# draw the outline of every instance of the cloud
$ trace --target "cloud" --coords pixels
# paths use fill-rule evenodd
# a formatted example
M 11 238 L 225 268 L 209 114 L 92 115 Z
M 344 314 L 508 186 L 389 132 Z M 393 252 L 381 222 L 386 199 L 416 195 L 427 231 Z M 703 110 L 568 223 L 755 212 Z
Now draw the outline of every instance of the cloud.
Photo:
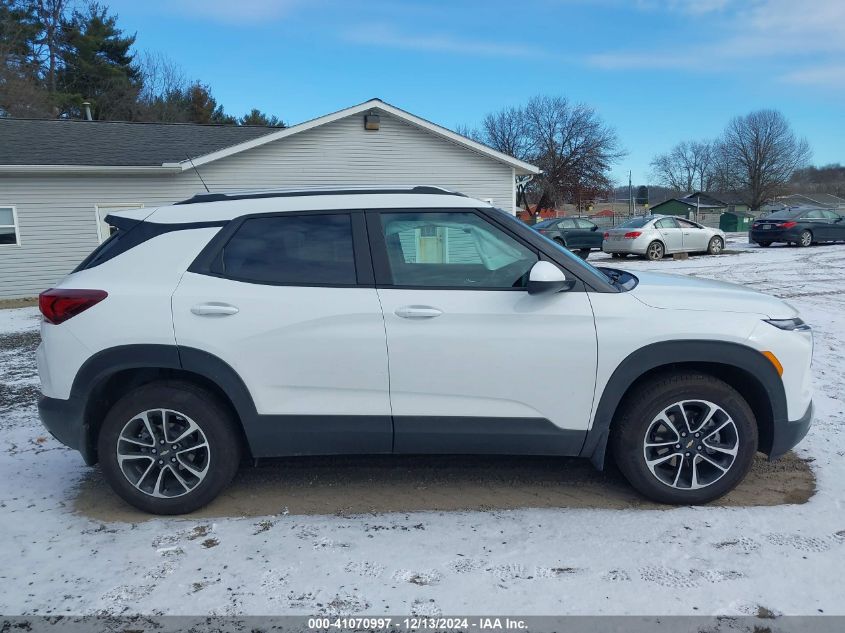
M 792 0 L 747 0 L 742 3 L 730 0 L 641 0 L 636 6 L 641 10 L 681 11 L 699 17 L 702 36 L 682 39 L 675 33 L 668 49 L 657 39 L 649 40 L 649 49 L 611 50 L 588 55 L 585 61 L 594 67 L 611 70 L 656 70 L 679 69 L 707 72 L 727 71 L 748 65 L 755 60 L 775 60 L 790 70 L 782 71 L 781 79 L 793 83 L 828 85 L 841 80 L 841 56 L 845 49 L 845 2 L 841 0 L 816 0 L 810 5 Z
M 500 57 L 539 58 L 546 56 L 543 52 L 529 47 L 499 42 L 492 39 L 488 40 L 470 39 L 464 36 L 458 37 L 442 33 L 421 34 L 402 32 L 389 25 L 376 25 L 372 26 L 362 26 L 348 30 L 342 35 L 346 41 L 362 45 L 437 53 Z
M 845 65 L 830 65 L 828 66 L 823 66 L 803 68 L 787 73 L 781 77 L 781 81 L 792 84 L 814 86 L 842 86 L 845 82 Z
M 240 0 L 236 1 L 228 0 L 181 0 L 168 6 L 191 16 L 226 23 L 252 24 L 277 20 L 290 14 L 294 9 L 303 4 L 302 0 Z

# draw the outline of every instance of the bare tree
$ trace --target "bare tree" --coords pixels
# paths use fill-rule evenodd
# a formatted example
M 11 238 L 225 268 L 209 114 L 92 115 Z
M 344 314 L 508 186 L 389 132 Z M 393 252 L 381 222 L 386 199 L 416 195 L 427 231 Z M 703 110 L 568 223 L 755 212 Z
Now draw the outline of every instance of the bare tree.
M 763 109 L 731 120 L 719 145 L 720 178 L 724 180 L 724 188 L 744 194 L 746 203 L 753 209 L 757 209 L 774 197 L 789 181 L 795 171 L 806 165 L 812 153 L 806 139 L 796 137 L 784 115 L 776 110 Z
M 689 193 L 695 190 L 704 191 L 710 190 L 715 185 L 715 147 L 713 142 L 707 141 L 681 141 L 667 153 L 656 156 L 651 162 L 652 176 L 655 181 L 676 191 Z
M 482 123 L 481 141 L 497 150 L 538 165 L 543 171 L 527 187 L 536 204 L 536 210 L 552 208 L 562 203 L 593 199 L 612 186 L 608 175 L 612 164 L 625 155 L 614 130 L 603 123 L 593 109 L 583 104 L 573 104 L 563 97 L 535 96 L 522 108 L 509 108 L 488 115 Z
M 45 62 L 45 82 L 48 90 L 51 95 L 56 92 L 56 81 L 57 69 L 60 57 L 61 36 L 62 26 L 67 17 L 69 6 L 68 0 L 36 0 L 34 4 L 41 31 L 37 43 L 39 47 L 38 56 Z

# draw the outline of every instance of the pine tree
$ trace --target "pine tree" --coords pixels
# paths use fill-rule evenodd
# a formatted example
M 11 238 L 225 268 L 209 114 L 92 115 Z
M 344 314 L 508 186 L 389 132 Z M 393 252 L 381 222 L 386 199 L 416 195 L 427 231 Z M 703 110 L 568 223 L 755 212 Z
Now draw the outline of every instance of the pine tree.
M 135 41 L 135 36 L 124 36 L 123 31 L 117 27 L 117 16 L 109 14 L 107 8 L 92 2 L 84 12 L 76 11 L 63 26 L 61 55 L 62 63 L 57 75 L 57 96 L 61 115 L 79 118 L 83 115 L 81 102 L 91 101 L 94 118 L 98 120 L 133 120 L 138 96 L 141 87 L 139 70 L 133 63 L 133 54 L 130 50 Z

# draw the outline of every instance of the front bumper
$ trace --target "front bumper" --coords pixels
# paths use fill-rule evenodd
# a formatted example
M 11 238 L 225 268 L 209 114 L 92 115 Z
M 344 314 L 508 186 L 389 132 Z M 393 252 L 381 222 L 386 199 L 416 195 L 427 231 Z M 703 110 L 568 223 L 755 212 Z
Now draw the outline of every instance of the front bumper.
M 789 421 L 778 424 L 776 423 L 773 430 L 772 446 L 769 452 L 769 459 L 773 460 L 778 458 L 797 445 L 806 435 L 812 422 L 814 410 L 814 406 L 811 400 L 804 415 L 799 419 L 795 421 Z
M 73 398 L 65 400 L 47 397 L 42 395 L 38 403 L 39 413 L 42 423 L 58 441 L 67 446 L 80 452 L 86 464 L 91 465 L 96 462 L 96 453 L 89 440 L 89 433 L 84 421 L 84 407 L 82 403 Z

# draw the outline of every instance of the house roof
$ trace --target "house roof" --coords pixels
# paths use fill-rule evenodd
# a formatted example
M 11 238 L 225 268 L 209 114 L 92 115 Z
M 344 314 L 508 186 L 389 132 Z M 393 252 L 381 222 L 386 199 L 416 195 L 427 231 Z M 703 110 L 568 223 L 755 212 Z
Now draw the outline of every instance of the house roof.
M 791 194 L 777 198 L 776 202 L 783 203 L 787 203 L 790 201 L 796 201 L 800 204 L 811 204 L 825 206 L 834 206 L 845 205 L 845 199 L 832 194 L 824 193 L 814 193 L 804 194 Z
M 151 170 L 184 171 L 357 114 L 372 112 L 386 113 L 464 148 L 512 167 L 518 175 L 541 173 L 539 168 L 465 137 L 378 99 L 372 100 L 286 128 L 208 125 L 13 119 L 0 119 L 0 172 L 57 171 L 136 171 Z
M 0 117 L 0 165 L 67 165 L 90 166 L 160 166 L 165 163 L 179 162 L 204 155 L 270 134 L 279 129 L 256 126 L 110 122 L 106 121 L 10 119 Z
M 740 194 L 729 192 L 712 192 L 696 191 L 684 196 L 685 199 L 692 200 L 699 198 L 703 201 L 707 201 L 708 204 L 719 206 L 725 206 L 741 204 L 746 204 Z
M 698 204 L 695 198 L 691 199 L 687 198 L 673 198 L 666 200 L 651 207 L 651 211 L 671 202 L 676 202 L 692 209 L 697 208 L 701 209 L 724 208 L 726 205 L 717 201 L 706 202 L 704 196 L 702 196 L 700 204 Z

